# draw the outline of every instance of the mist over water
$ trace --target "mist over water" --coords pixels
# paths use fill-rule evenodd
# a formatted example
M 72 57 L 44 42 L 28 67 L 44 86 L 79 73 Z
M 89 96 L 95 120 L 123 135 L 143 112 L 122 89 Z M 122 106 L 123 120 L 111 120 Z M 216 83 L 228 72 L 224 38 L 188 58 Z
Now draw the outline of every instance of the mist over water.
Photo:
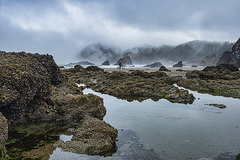
M 133 64 L 148 64 L 159 61 L 166 64 L 172 63 L 180 61 L 190 61 L 197 60 L 199 61 L 206 57 L 208 59 L 213 58 L 217 59 L 226 51 L 231 50 L 233 43 L 227 42 L 221 42 L 199 41 L 193 41 L 185 43 L 176 46 L 172 46 L 164 45 L 157 47 L 146 45 L 146 46 L 130 48 L 131 49 L 122 49 L 111 47 L 105 45 L 99 44 L 94 44 L 86 46 L 78 55 L 79 61 L 88 60 L 86 61 L 92 62 L 99 65 L 108 60 L 110 61 L 110 64 L 114 64 L 121 58 L 126 56 L 130 56 Z

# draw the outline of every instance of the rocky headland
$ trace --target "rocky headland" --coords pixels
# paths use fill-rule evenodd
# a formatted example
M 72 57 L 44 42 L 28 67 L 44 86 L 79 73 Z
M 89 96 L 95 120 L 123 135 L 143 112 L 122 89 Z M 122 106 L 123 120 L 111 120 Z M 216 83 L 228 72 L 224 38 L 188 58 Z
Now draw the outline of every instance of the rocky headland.
M 227 51 L 223 53 L 223 54 L 220 58 L 217 63 L 217 65 L 224 64 L 232 64 L 239 68 L 240 68 L 240 37 L 238 40 L 233 46 L 231 51 Z

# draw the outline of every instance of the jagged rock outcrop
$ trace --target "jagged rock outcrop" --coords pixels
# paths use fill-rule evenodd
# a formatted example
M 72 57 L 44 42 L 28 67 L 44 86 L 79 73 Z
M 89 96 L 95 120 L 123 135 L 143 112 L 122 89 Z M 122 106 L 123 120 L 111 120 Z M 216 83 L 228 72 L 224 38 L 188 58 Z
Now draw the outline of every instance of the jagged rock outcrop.
M 173 65 L 173 67 L 183 67 L 182 61 L 177 62 L 179 63 Z
M 217 65 L 222 64 L 232 64 L 239 68 L 240 68 L 240 37 L 237 42 L 236 42 L 232 48 L 232 50 L 231 51 L 227 51 L 223 53 L 223 54 L 220 58 L 217 63 Z
M 122 65 L 132 65 L 132 61 L 130 57 L 131 56 L 126 56 L 124 57 L 119 59 L 115 65 L 119 65 L 117 64 L 122 63 Z
M 101 64 L 103 65 L 110 65 L 110 64 L 109 60 L 106 60 L 106 61 Z
M 51 91 L 51 85 L 57 85 L 65 80 L 64 76 L 60 73 L 60 69 L 56 64 L 51 55 L 47 55 L 31 54 L 23 52 L 18 53 L 10 52 L 8 53 L 4 52 L 0 52 L 0 59 L 1 57 L 0 66 L 0 86 L 1 84 L 0 93 L 0 110 L 8 120 L 12 121 L 15 120 L 19 120 L 23 118 L 23 113 L 27 105 L 35 98 L 46 100 L 48 99 Z
M 110 156 L 111 155 L 117 150 L 116 145 L 116 140 L 118 133 L 117 129 L 113 128 L 112 126 L 105 122 L 95 118 L 88 118 L 86 119 L 85 119 L 81 127 L 77 129 L 71 141 L 64 142 L 62 141 L 58 141 L 55 145 L 59 146 L 65 151 L 66 151 L 83 154 L 96 155 Z
M 0 113 L 0 157 L 1 155 L 0 159 L 4 159 L 6 156 L 6 150 L 5 145 L 7 141 L 8 137 L 8 128 L 7 119 L 3 116 L 1 112 Z
M 156 62 L 145 66 L 144 67 L 156 68 L 160 68 L 159 67 L 163 66 L 160 62 Z

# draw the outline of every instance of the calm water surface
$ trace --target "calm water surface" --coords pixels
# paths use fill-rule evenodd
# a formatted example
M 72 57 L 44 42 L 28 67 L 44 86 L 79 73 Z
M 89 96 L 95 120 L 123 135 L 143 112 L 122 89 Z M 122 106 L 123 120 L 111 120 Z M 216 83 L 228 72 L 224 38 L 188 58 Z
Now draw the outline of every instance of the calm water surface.
M 211 159 L 226 160 L 235 159 L 236 155 L 240 152 L 240 100 L 236 99 L 217 96 L 212 96 L 208 94 L 202 94 L 192 91 L 190 91 L 196 98 L 193 104 L 182 104 L 172 103 L 163 99 L 156 102 L 150 100 L 146 100 L 142 102 L 135 101 L 129 102 L 125 100 L 121 100 L 109 95 L 97 93 L 89 89 L 85 89 L 84 94 L 92 93 L 101 97 L 104 99 L 104 104 L 107 109 L 107 113 L 104 120 L 119 130 L 118 151 L 111 157 L 90 156 L 64 152 L 57 148 L 49 159 L 125 159 L 129 154 L 132 159 L 140 158 L 136 156 L 143 154 L 156 159 L 168 159 L 178 159 L 183 160 L 188 159 L 211 160 Z M 223 104 L 228 107 L 224 109 L 221 109 L 205 105 L 212 103 Z

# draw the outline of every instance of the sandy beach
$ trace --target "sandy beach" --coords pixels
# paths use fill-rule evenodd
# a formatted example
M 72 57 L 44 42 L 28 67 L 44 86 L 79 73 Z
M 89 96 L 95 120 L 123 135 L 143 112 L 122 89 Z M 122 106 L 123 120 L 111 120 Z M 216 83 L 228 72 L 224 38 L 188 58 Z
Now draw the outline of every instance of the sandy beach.
M 170 76 L 185 76 L 185 75 L 187 71 L 198 70 L 202 70 L 206 67 L 202 67 L 203 66 L 199 67 L 168 67 L 166 68 L 172 72 L 164 72 Z M 136 70 L 140 70 L 146 72 L 154 72 L 159 70 L 159 68 L 155 68 L 143 67 L 129 67 L 129 68 L 127 67 L 123 69 L 119 69 L 116 67 L 112 67 L 114 68 L 104 68 L 103 67 L 104 71 L 109 72 L 118 71 L 127 72 Z

